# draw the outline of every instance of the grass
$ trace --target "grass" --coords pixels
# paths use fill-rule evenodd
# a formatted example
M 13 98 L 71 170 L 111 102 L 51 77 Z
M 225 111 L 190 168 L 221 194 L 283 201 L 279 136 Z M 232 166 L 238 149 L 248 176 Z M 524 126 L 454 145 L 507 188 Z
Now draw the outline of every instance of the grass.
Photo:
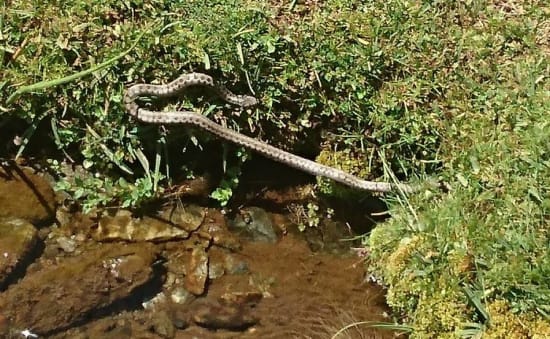
M 550 140 L 548 75 L 549 7 L 541 3 L 509 2 L 472 2 L 471 6 L 433 8 L 421 17 L 422 25 L 414 25 L 405 40 L 419 41 L 419 36 L 438 45 L 437 51 L 427 51 L 426 60 L 437 57 L 436 53 L 448 53 L 437 58 L 435 65 L 446 59 L 450 61 L 445 67 L 435 67 L 433 71 L 445 77 L 443 97 L 430 103 L 433 112 L 445 114 L 440 130 L 444 131 L 439 156 L 444 165 L 441 174 L 453 181 L 454 190 L 444 195 L 427 194 L 393 201 L 392 220 L 376 228 L 369 238 L 372 267 L 389 286 L 388 301 L 391 306 L 407 315 L 405 320 L 414 330 L 412 337 L 468 337 L 480 335 L 493 338 L 547 337 L 550 333 L 550 286 L 547 278 L 550 271 L 548 251 L 549 235 Z M 433 28 L 442 26 L 446 28 L 438 32 Z M 424 33 L 431 27 L 434 34 Z
M 11 145 L 0 156 L 9 158 L 17 154 L 47 160 L 47 166 L 58 179 L 58 186 L 88 209 L 98 206 L 137 206 L 161 195 L 175 173 L 192 174 L 200 168 L 201 157 L 190 158 L 203 146 L 220 142 L 202 133 L 174 127 L 167 131 L 133 121 L 123 111 L 121 96 L 123 88 L 131 82 L 166 82 L 189 70 L 210 72 L 237 93 L 254 93 L 262 104 L 250 113 L 235 114 L 203 92 L 182 99 L 176 108 L 194 108 L 217 121 L 286 149 L 305 154 L 319 154 L 318 161 L 340 166 L 367 179 L 388 179 L 393 174 L 407 181 L 434 175 L 450 183 L 453 189 L 447 193 L 425 191 L 409 197 L 388 197 L 392 219 L 378 226 L 366 240 L 372 270 L 388 287 L 388 301 L 413 338 L 448 337 L 544 337 L 550 335 L 549 189 L 550 185 L 550 73 L 550 6 L 544 1 L 503 1 L 427 2 L 394 0 L 369 2 L 337 0 L 283 3 L 247 0 L 213 1 L 77 1 L 69 4 L 50 1 L 37 6 L 33 0 L 7 1 L 0 9 L 0 128 L 0 142 Z M 229 147 L 222 160 L 228 172 L 213 196 L 223 202 L 229 200 L 248 152 Z M 65 169 L 78 164 L 83 168 L 76 176 Z M 322 192 L 340 194 L 321 182 Z M 19 147 L 10 142 L 19 137 L 24 141 Z

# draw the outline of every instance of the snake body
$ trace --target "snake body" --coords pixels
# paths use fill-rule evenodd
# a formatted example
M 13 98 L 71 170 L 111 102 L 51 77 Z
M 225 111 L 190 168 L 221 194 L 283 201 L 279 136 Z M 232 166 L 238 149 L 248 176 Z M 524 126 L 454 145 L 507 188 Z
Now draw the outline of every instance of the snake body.
M 408 193 L 416 191 L 417 187 L 404 184 L 397 184 L 382 182 L 367 181 L 335 168 L 323 165 L 277 148 L 266 143 L 249 137 L 222 126 L 199 114 L 189 111 L 152 111 L 139 107 L 135 100 L 140 96 L 149 95 L 159 97 L 167 97 L 176 95 L 186 88 L 192 86 L 205 86 L 215 90 L 223 100 L 241 107 L 248 107 L 258 104 L 255 97 L 244 95 L 235 95 L 220 84 L 216 83 L 211 76 L 200 73 L 188 73 L 181 76 L 169 83 L 164 85 L 140 84 L 133 85 L 126 90 L 124 96 L 125 110 L 136 119 L 145 123 L 164 124 L 186 124 L 198 127 L 211 133 L 224 140 L 243 146 L 269 158 L 313 175 L 329 178 L 350 187 L 362 190 L 378 192 L 402 191 Z

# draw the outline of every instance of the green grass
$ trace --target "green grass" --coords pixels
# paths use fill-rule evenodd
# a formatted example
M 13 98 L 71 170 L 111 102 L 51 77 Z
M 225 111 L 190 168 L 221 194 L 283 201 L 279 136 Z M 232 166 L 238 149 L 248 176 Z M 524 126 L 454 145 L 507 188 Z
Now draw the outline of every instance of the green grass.
M 437 84 L 443 96 L 429 102 L 432 114 L 439 112 L 445 116 L 439 128 L 441 135 L 441 148 L 438 154 L 444 165 L 441 174 L 453 182 L 453 191 L 443 195 L 428 194 L 393 201 L 392 220 L 376 228 L 369 239 L 372 267 L 389 286 L 388 301 L 391 306 L 406 315 L 405 322 L 415 329 L 413 337 L 465 337 L 482 334 L 488 337 L 545 337 L 550 335 L 550 262 L 549 249 L 550 183 L 550 89 L 548 56 L 550 36 L 549 21 L 550 7 L 541 2 L 527 3 L 510 1 L 505 3 L 474 2 L 470 5 L 427 7 L 425 12 L 420 9 L 408 21 L 411 25 L 407 33 L 399 36 L 400 44 L 414 46 L 414 52 L 431 66 L 432 74 L 428 84 L 420 85 L 418 69 L 387 85 L 393 91 L 416 82 L 421 92 Z M 380 14 L 392 23 L 391 13 Z M 432 47 L 417 47 L 427 41 Z
M 197 109 L 219 122 L 283 148 L 306 154 L 320 153 L 319 161 L 338 165 L 367 179 L 387 179 L 392 173 L 405 180 L 435 175 L 451 184 L 450 193 L 425 192 L 405 198 L 399 196 L 387 197 L 394 218 L 376 228 L 367 240 L 372 271 L 388 285 L 388 301 L 412 337 L 469 337 L 482 334 L 488 337 L 532 337 L 550 335 L 549 189 L 550 185 L 550 65 L 550 6 L 544 1 L 512 1 L 410 2 L 395 0 L 369 2 L 336 0 L 276 5 L 266 1 L 101 1 L 49 2 L 38 5 L 35 1 L 21 0 L 0 6 L 0 127 L 0 141 L 6 144 L 17 136 L 23 136 L 23 145 L 5 150 L 0 156 L 9 157 L 19 154 L 48 159 L 48 167 L 59 179 L 59 186 L 88 209 L 98 206 L 137 206 L 161 195 L 175 173 L 192 174 L 202 159 L 189 157 L 200 146 L 219 142 L 205 134 L 173 126 L 168 134 L 156 127 L 137 123 L 124 113 L 121 101 L 122 89 L 131 82 L 166 82 L 189 70 L 210 72 L 236 92 L 257 95 L 262 105 L 249 113 L 235 114 L 206 93 L 198 92 L 171 106 Z M 213 196 L 226 203 L 239 179 L 240 167 L 249 154 L 230 147 L 224 159 L 228 172 Z M 63 169 L 72 161 L 85 169 L 75 178 Z M 321 184 L 321 191 L 331 193 L 331 188 Z

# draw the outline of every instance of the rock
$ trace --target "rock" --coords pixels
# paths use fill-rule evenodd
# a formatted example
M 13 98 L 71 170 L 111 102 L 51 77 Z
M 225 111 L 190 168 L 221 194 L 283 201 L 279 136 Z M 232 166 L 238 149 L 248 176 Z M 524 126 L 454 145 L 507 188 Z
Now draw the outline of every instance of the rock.
M 230 305 L 247 306 L 256 306 L 262 299 L 264 295 L 260 292 L 230 292 L 223 294 L 220 298 L 220 302 L 224 304 Z
M 203 223 L 200 228 L 201 233 L 207 234 L 212 239 L 212 243 L 217 246 L 229 249 L 235 251 L 239 251 L 242 247 L 239 238 L 230 232 L 227 227 L 225 217 L 219 210 L 213 209 L 208 209 Z
M 175 336 L 175 332 L 176 328 L 166 311 L 158 311 L 154 312 L 151 320 L 154 332 L 163 338 L 172 338 Z
M 208 176 L 196 176 L 195 178 L 189 179 L 185 179 L 176 183 L 175 187 L 177 187 L 174 194 L 181 197 L 187 197 L 208 198 L 209 195 L 213 186 L 212 179 Z
M 204 248 L 200 247 L 196 247 L 192 252 L 189 264 L 187 266 L 186 274 L 184 282 L 184 285 L 187 290 L 195 295 L 201 295 L 204 293 L 206 281 L 208 277 L 208 271 L 209 257 Z
M 217 279 L 225 274 L 225 270 L 224 265 L 222 262 L 213 262 L 210 259 L 210 263 L 208 267 L 208 278 L 211 280 Z
M 326 218 L 323 219 L 319 228 L 322 234 L 322 250 L 327 253 L 338 255 L 343 255 L 350 254 L 350 247 L 354 242 L 348 241 L 341 241 L 344 239 L 349 239 L 355 236 L 343 222 L 338 221 L 331 219 Z
M 2 290 L 5 282 L 9 276 L 18 266 L 25 262 L 25 258 L 30 254 L 31 254 L 38 240 L 37 231 L 33 225 L 21 219 L 6 219 L 1 221 L 0 222 L 0 290 Z
M 126 245 L 114 244 L 104 245 L 99 248 L 78 256 L 64 259 L 50 266 L 46 266 L 36 272 L 28 274 L 17 284 L 12 286 L 5 292 L 0 295 L 0 317 L 7 319 L 10 328 L 19 330 L 29 328 L 41 336 L 57 330 L 69 327 L 76 322 L 84 320 L 94 310 L 103 309 L 114 302 L 127 297 L 137 288 L 143 285 L 152 279 L 153 273 L 151 266 L 156 257 L 154 247 L 149 243 Z
M 193 300 L 196 297 L 184 288 L 182 287 L 175 287 L 171 294 L 171 301 L 177 304 L 184 304 L 188 303 Z
M 307 203 L 315 199 L 315 191 L 312 185 L 305 185 L 303 186 L 293 186 L 287 187 L 280 189 L 268 189 L 263 191 L 255 197 L 259 201 L 263 203 L 269 203 L 273 205 L 280 206 L 284 207 L 294 203 L 303 204 Z
M 248 266 L 246 262 L 238 259 L 231 253 L 226 249 L 213 246 L 208 252 L 210 260 L 209 263 L 209 278 L 212 280 L 220 277 L 227 273 L 228 274 L 242 274 L 248 272 Z
M 165 293 L 161 292 L 156 295 L 150 299 L 142 302 L 142 307 L 147 310 L 154 310 L 161 307 L 165 304 L 167 299 Z
M 176 310 L 172 315 L 172 320 L 173 324 L 177 329 L 181 330 L 187 328 L 189 325 L 189 320 L 187 314 L 183 312 Z
M 242 260 L 236 259 L 234 256 L 228 255 L 225 258 L 225 272 L 228 274 L 245 274 L 250 272 L 250 270 L 247 262 Z
M 249 207 L 241 210 L 240 212 L 230 224 L 231 228 L 235 230 L 240 234 L 248 238 L 253 241 L 258 241 L 274 243 L 279 239 L 275 231 L 270 215 L 264 210 L 258 207 Z
M 200 227 L 204 220 L 206 211 L 203 207 L 196 205 L 191 204 L 189 205 L 183 206 L 180 204 L 176 204 L 163 210 L 160 214 L 160 219 L 166 222 L 174 225 L 181 229 L 191 233 L 195 231 Z
M 60 230 L 62 230 L 62 234 L 67 235 L 74 235 L 77 242 L 81 242 L 92 236 L 97 230 L 97 211 L 95 211 L 85 214 L 78 210 L 73 206 L 62 206 L 57 207 L 56 216 Z
M 350 246 L 358 245 L 357 241 L 353 241 L 350 239 L 355 237 L 354 233 L 350 230 L 348 226 L 342 222 L 327 218 L 323 218 L 317 227 L 308 227 L 300 234 L 297 236 L 304 238 L 313 252 L 323 252 L 338 255 L 351 255 Z M 342 241 L 347 239 L 349 241 Z
M 229 330 L 242 331 L 258 323 L 259 319 L 252 315 L 252 309 L 245 305 L 241 305 L 230 303 L 225 303 L 205 301 L 200 303 L 193 308 L 192 313 L 192 320 L 198 325 L 210 329 L 225 329 Z
M 76 243 L 74 240 L 64 236 L 62 236 L 58 238 L 57 237 L 56 242 L 61 249 L 65 252 L 67 253 L 71 253 L 75 251 L 76 247 Z
M 162 241 L 188 238 L 190 234 L 187 230 L 177 227 L 167 221 L 160 219 L 155 219 L 150 217 L 138 218 L 134 218 L 129 210 L 119 210 L 114 213 L 109 213 L 102 216 L 99 221 L 97 230 L 93 235 L 94 239 L 101 241 L 111 241 L 115 240 L 134 241 L 138 242 L 145 241 Z
M 36 173 L 31 168 L 23 167 L 16 165 L 2 163 L 0 166 L 0 218 L 17 218 L 25 220 L 36 225 L 51 221 L 55 218 L 56 203 L 55 194 L 52 188 L 46 179 Z

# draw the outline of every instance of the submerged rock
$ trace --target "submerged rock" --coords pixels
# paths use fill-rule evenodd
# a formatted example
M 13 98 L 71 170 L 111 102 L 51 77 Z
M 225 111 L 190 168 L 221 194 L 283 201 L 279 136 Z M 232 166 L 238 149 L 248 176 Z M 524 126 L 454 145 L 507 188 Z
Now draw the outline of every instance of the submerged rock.
M 228 292 L 219 297 L 219 301 L 224 304 L 238 306 L 242 307 L 247 306 L 254 307 L 262 300 L 264 295 L 260 292 L 254 292 Z
M 76 244 L 75 240 L 64 236 L 60 236 L 62 237 L 57 238 L 56 241 L 60 249 L 67 253 L 71 253 L 75 251 L 77 245 Z
M 192 320 L 198 325 L 205 328 L 218 330 L 223 329 L 239 331 L 242 331 L 258 323 L 260 319 L 252 313 L 252 308 L 247 305 L 243 304 L 212 301 L 206 301 L 199 303 L 192 309 Z
M 246 261 L 240 259 L 227 249 L 213 246 L 208 253 L 210 261 L 209 264 L 209 272 L 208 270 L 209 279 L 213 280 L 218 278 L 226 274 L 240 274 L 247 273 L 249 270 Z
M 0 317 L 7 320 L 9 332 L 31 329 L 35 333 L 42 335 L 69 327 L 73 324 L 86 318 L 92 311 L 105 308 L 114 302 L 130 296 L 135 289 L 143 285 L 152 279 L 153 273 L 151 266 L 156 256 L 153 246 L 148 243 L 127 245 L 113 244 L 106 245 L 82 255 L 66 259 L 54 265 L 45 267 L 26 276 L 17 284 L 10 287 L 7 291 L 0 295 Z
M 153 312 L 152 316 L 151 321 L 154 332 L 163 338 L 173 338 L 175 335 L 176 328 L 173 323 L 171 318 L 166 311 Z
M 21 264 L 24 259 L 31 253 L 38 240 L 37 231 L 33 225 L 21 219 L 6 219 L 0 221 L 0 290 L 2 290 L 4 283 L 17 266 Z
M 240 212 L 230 224 L 231 228 L 239 233 L 239 234 L 248 238 L 252 241 L 259 241 L 272 243 L 276 242 L 278 238 L 270 216 L 264 209 L 257 207 L 248 207 L 240 211 Z
M 193 300 L 194 300 L 194 295 L 192 294 L 184 288 L 180 286 L 173 289 L 173 290 L 170 297 L 171 297 L 171 301 L 176 304 L 185 304 Z
M 38 224 L 49 221 L 54 219 L 56 206 L 55 194 L 52 188 L 46 179 L 36 173 L 33 169 L 17 165 L 5 164 L 0 164 L 0 218 L 6 217 L 19 218 L 27 221 L 33 224 Z
M 208 277 L 209 257 L 204 248 L 200 247 L 196 247 L 196 248 L 192 250 L 191 255 L 189 262 L 187 266 L 185 279 L 184 281 L 184 285 L 187 290 L 195 295 L 200 295 L 204 293 L 206 284 L 206 281 Z
M 211 240 L 213 245 L 235 251 L 240 250 L 242 246 L 240 240 L 237 236 L 230 232 L 227 226 L 225 217 L 219 210 L 213 209 L 208 209 L 204 221 L 199 230 L 200 230 L 202 234 L 207 234 Z
M 104 214 L 99 221 L 97 231 L 93 235 L 96 240 L 101 241 L 111 241 L 115 240 L 134 241 L 138 242 L 143 241 L 162 241 L 188 238 L 191 232 L 187 229 L 198 228 L 202 222 L 201 218 L 194 215 L 187 219 L 192 219 L 193 223 L 184 222 L 180 220 L 177 226 L 167 220 L 161 218 L 157 219 L 152 217 L 134 218 L 131 211 L 125 210 L 119 210 L 114 213 Z M 183 218 L 180 214 L 179 220 Z M 186 227 L 179 227 L 183 225 Z
M 203 222 L 205 218 L 206 211 L 203 207 L 196 205 L 191 204 L 187 205 L 182 205 L 176 204 L 163 210 L 159 214 L 159 220 L 169 223 L 176 226 L 177 228 L 182 229 L 190 233 L 194 232 L 200 227 Z

